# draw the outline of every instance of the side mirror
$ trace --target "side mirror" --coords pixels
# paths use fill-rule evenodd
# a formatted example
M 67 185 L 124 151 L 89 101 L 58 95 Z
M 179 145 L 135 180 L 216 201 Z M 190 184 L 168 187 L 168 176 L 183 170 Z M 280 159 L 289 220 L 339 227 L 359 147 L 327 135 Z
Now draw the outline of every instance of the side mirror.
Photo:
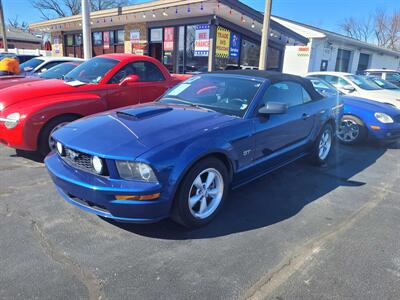
M 345 84 L 342 88 L 344 91 L 345 89 L 345 91 L 350 93 L 355 91 L 355 89 L 352 85 L 348 84 L 346 86 Z
M 262 115 L 277 114 L 282 114 L 286 113 L 288 109 L 288 105 L 284 103 L 276 102 L 267 102 L 266 105 L 265 105 L 258 110 L 258 113 Z
M 131 74 L 133 75 L 129 75 L 124 78 L 119 84 L 120 86 L 124 86 L 140 81 L 140 79 L 138 75 L 137 75 Z

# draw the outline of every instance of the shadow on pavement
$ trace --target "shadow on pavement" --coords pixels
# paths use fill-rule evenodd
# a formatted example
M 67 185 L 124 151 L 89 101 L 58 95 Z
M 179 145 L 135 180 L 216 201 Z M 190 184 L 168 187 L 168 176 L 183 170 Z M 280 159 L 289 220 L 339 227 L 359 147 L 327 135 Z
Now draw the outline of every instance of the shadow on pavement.
M 154 224 L 137 224 L 109 222 L 125 230 L 144 236 L 163 239 L 199 239 L 217 237 L 262 228 L 293 217 L 307 205 L 341 186 L 357 187 L 365 184 L 350 179 L 376 162 L 386 151 L 385 147 L 357 146 L 352 147 L 337 145 L 328 165 L 325 168 L 310 166 L 305 159 L 299 161 L 263 177 L 236 190 L 232 191 L 228 197 L 224 207 L 216 218 L 205 227 L 194 230 L 189 230 L 182 227 L 169 220 L 165 220 Z
M 20 157 L 37 162 L 43 163 L 44 158 L 43 155 L 40 154 L 36 152 L 27 151 L 23 150 L 16 149 L 16 154 L 10 155 L 12 157 Z

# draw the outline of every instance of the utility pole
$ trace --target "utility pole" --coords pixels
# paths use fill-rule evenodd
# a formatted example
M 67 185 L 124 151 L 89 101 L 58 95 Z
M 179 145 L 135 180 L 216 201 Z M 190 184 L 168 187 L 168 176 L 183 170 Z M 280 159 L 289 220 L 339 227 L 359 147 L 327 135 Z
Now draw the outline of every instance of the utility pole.
M 7 31 L 6 28 L 4 20 L 4 16 L 3 9 L 2 0 L 0 0 L 0 22 L 1 32 L 3 40 L 3 44 L 4 50 L 6 53 L 8 50 L 8 45 L 6 31 Z
M 92 56 L 91 32 L 90 23 L 90 5 L 89 0 L 82 0 L 81 6 L 82 10 L 82 35 L 83 41 L 84 59 L 87 60 L 91 58 Z
M 269 35 L 269 29 L 271 12 L 272 4 L 272 0 L 265 0 L 265 7 L 263 23 L 262 34 L 261 47 L 260 51 L 259 70 L 266 70 L 267 66 L 268 41 Z

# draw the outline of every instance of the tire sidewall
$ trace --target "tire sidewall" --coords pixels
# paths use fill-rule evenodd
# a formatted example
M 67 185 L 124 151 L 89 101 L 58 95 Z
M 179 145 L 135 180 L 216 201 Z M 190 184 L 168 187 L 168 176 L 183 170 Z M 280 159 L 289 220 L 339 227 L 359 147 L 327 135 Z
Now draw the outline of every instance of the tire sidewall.
M 216 216 L 223 206 L 229 190 L 230 182 L 230 178 L 228 170 L 223 162 L 216 158 L 206 158 L 194 164 L 184 176 L 181 183 L 174 201 L 173 206 L 172 219 L 175 221 L 188 228 L 193 228 L 200 227 L 208 223 Z M 224 189 L 222 198 L 218 207 L 211 215 L 204 219 L 195 218 L 190 211 L 188 201 L 188 196 L 194 180 L 202 171 L 209 168 L 214 168 L 220 172 L 224 182 Z

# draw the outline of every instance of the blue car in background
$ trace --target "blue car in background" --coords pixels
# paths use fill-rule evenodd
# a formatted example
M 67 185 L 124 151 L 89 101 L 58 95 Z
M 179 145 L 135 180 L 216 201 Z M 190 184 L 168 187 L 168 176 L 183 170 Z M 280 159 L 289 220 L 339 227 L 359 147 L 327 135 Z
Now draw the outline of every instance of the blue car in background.
M 375 140 L 383 142 L 392 142 L 400 139 L 400 110 L 391 105 L 356 97 L 344 96 L 331 85 L 322 79 L 313 77 L 308 77 L 315 89 L 323 95 L 331 97 L 335 95 L 343 99 L 344 107 L 344 114 L 340 123 L 337 129 L 336 135 L 341 142 L 345 144 L 355 144 L 360 143 L 369 138 Z
M 310 156 L 315 163 L 322 164 L 326 162 L 331 151 L 336 125 L 341 116 L 343 106 L 335 97 L 325 98 L 315 91 L 310 81 L 296 76 L 264 71 L 238 70 L 194 76 L 170 90 L 155 103 L 137 105 L 103 113 L 67 124 L 53 134 L 57 150 L 46 157 L 45 163 L 59 193 L 70 203 L 88 212 L 119 221 L 138 222 L 153 222 L 169 217 L 187 227 L 201 226 L 209 222 L 220 210 L 230 188 L 235 188 L 306 155 Z

